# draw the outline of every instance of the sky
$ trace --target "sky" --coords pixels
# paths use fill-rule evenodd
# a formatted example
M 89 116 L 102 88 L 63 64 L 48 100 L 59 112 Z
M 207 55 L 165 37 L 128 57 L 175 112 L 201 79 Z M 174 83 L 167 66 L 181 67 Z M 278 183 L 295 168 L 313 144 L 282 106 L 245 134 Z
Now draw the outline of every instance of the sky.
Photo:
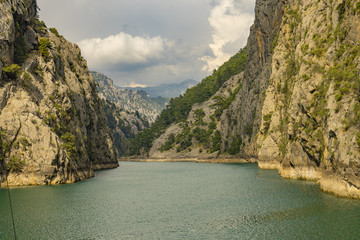
M 48 27 L 56 27 L 59 33 L 69 40 L 79 45 L 83 56 L 87 59 L 90 70 L 101 72 L 113 79 L 115 84 L 119 86 L 152 86 L 164 83 L 174 83 L 189 79 L 200 81 L 245 46 L 254 17 L 255 0 L 112 0 L 38 0 L 40 20 L 44 20 Z

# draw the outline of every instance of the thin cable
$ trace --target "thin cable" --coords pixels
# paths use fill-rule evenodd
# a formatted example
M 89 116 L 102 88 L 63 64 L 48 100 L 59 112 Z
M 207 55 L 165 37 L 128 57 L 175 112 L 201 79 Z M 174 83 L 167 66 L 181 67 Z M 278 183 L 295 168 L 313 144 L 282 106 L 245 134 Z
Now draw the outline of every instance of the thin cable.
M 12 222 L 14 235 L 14 239 L 17 240 L 17 238 L 15 226 L 14 216 L 13 211 L 11 198 L 9 186 L 8 181 L 7 172 L 6 175 L 7 189 L 9 201 L 11 213 Z
M 8 178 L 8 174 L 7 167 L 6 169 L 4 162 L 5 164 L 5 160 L 2 161 L 2 166 L 5 172 L 6 181 L 7 185 L 7 189 L 9 202 L 11 214 L 12 223 L 14 236 L 14 239 L 17 240 L 16 230 L 15 226 L 15 222 L 14 217 L 12 203 L 11 196 L 9 187 Z

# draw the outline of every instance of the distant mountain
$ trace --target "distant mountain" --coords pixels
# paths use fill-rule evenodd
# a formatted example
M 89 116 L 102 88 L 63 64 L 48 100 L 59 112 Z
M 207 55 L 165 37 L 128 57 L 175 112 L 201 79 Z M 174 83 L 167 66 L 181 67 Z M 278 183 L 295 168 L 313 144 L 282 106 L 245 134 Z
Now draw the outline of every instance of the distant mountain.
M 148 93 L 152 98 L 157 97 L 173 98 L 185 93 L 187 89 L 192 87 L 198 84 L 198 82 L 194 80 L 190 79 L 189 79 L 179 83 L 165 84 L 163 84 L 151 87 L 137 87 L 133 88 L 127 87 L 120 87 L 118 88 L 123 89 L 142 90 Z
M 98 87 L 99 97 L 115 104 L 121 109 L 129 113 L 134 113 L 138 112 L 141 116 L 147 119 L 150 123 L 154 122 L 157 117 L 160 113 L 165 107 L 169 100 L 164 98 L 158 98 L 152 99 L 149 94 L 142 90 L 130 89 L 123 89 L 119 88 L 113 84 L 113 80 L 103 74 L 95 72 L 91 72 Z

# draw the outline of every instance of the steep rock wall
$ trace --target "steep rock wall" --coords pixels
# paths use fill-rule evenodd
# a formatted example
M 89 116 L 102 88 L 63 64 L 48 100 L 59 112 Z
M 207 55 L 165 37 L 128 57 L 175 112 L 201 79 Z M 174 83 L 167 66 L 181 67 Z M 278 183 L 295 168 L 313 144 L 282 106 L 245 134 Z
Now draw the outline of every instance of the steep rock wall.
M 285 5 L 285 12 L 271 62 L 271 74 L 262 112 L 262 120 L 260 132 L 257 142 L 260 147 L 258 159 L 259 166 L 265 168 L 277 168 L 283 177 L 301 179 L 318 180 L 323 190 L 332 192 L 338 195 L 360 198 L 360 145 L 359 122 L 360 118 L 359 81 L 360 32 L 358 23 L 360 22 L 360 1 L 326 0 L 314 1 L 306 0 L 302 1 L 288 0 Z
M 255 21 L 251 29 L 246 48 L 247 50 L 247 62 L 243 79 L 241 83 L 242 87 L 229 109 L 225 111 L 221 117 L 221 124 L 222 128 L 221 132 L 222 140 L 222 149 L 227 148 L 226 143 L 230 143 L 241 139 L 240 154 L 246 157 L 257 157 L 257 147 L 256 140 L 261 120 L 261 111 L 264 99 L 264 94 L 268 86 L 268 80 L 271 73 L 271 66 L 273 43 L 277 36 L 283 14 L 283 1 L 279 0 L 271 1 L 257 0 L 255 10 Z
M 0 57 L 1 61 L 0 90 L 0 133 L 1 177 L 4 182 L 5 168 L 9 174 L 8 179 L 10 185 L 34 185 L 68 183 L 78 181 L 93 176 L 93 170 L 118 166 L 111 137 L 93 79 L 88 70 L 85 61 L 81 56 L 80 49 L 74 44 L 67 41 L 54 29 L 47 29 L 44 23 L 37 19 L 37 6 L 35 0 L 6 0 L 0 2 Z

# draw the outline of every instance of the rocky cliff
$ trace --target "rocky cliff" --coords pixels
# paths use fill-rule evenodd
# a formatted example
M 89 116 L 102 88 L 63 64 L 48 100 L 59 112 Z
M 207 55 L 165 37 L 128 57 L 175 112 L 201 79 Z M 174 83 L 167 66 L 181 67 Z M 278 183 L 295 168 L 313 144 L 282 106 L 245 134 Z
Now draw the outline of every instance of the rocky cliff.
M 134 113 L 138 112 L 142 117 L 147 119 L 150 123 L 154 122 L 160 113 L 166 106 L 166 100 L 162 102 L 152 98 L 150 96 L 148 93 L 142 90 L 120 89 L 113 84 L 113 80 L 103 74 L 95 72 L 91 72 L 94 77 L 96 83 L 98 87 L 100 97 L 114 103 L 119 107 L 125 111 L 129 113 Z
M 322 189 L 340 195 L 360 198 L 360 136 L 359 132 L 360 108 L 359 90 L 360 84 L 359 71 L 360 49 L 360 1 L 322 0 L 316 2 L 307 0 L 301 1 L 294 1 L 288 0 L 285 5 L 284 14 L 272 56 L 269 86 L 266 91 L 264 105 L 262 109 L 261 129 L 257 138 L 258 147 L 259 166 L 267 168 L 277 168 L 282 176 L 289 178 L 319 180 Z
M 314 180 L 319 182 L 322 189 L 342 196 L 360 198 L 360 79 L 359 75 L 360 53 L 360 1 L 338 0 L 299 1 L 295 0 L 257 0 L 255 11 L 256 15 L 247 44 L 247 64 L 239 85 L 240 89 L 228 108 L 224 110 L 220 116 L 220 123 L 215 126 L 220 135 L 217 139 L 221 146 L 217 156 L 228 153 L 232 144 L 237 156 L 250 159 L 256 158 L 260 168 L 276 168 L 283 177 L 289 178 Z M 160 138 L 154 141 L 150 156 L 159 157 L 171 157 L 175 150 L 166 143 L 176 142 L 176 136 L 181 129 L 172 125 Z M 197 153 L 192 155 L 196 157 L 206 156 L 197 147 Z M 207 109 L 201 114 L 207 123 Z M 195 148 L 193 138 L 188 149 Z M 190 113 L 188 121 L 193 122 L 194 117 Z M 187 149 L 187 156 L 193 151 Z M 194 114 L 198 106 L 193 106 Z M 163 152 L 170 151 L 168 155 Z M 228 84 L 234 80 L 229 80 Z
M 82 58 L 79 47 L 67 41 L 53 28 L 48 29 L 37 17 L 37 5 L 35 0 L 1 0 L 0 5 L 0 138 L 0 171 L 3 182 L 6 169 L 9 174 L 8 179 L 10 185 L 34 185 L 68 183 L 84 179 L 93 176 L 93 170 L 118 166 L 111 137 L 93 79 L 86 66 L 86 61 Z
M 113 139 L 115 149 L 119 157 L 125 156 L 129 154 L 130 146 L 130 141 L 134 138 L 136 134 L 148 127 L 149 127 L 149 123 L 144 119 L 137 113 L 130 113 L 122 109 L 114 103 L 107 100 L 102 100 L 102 104 L 110 131 Z

